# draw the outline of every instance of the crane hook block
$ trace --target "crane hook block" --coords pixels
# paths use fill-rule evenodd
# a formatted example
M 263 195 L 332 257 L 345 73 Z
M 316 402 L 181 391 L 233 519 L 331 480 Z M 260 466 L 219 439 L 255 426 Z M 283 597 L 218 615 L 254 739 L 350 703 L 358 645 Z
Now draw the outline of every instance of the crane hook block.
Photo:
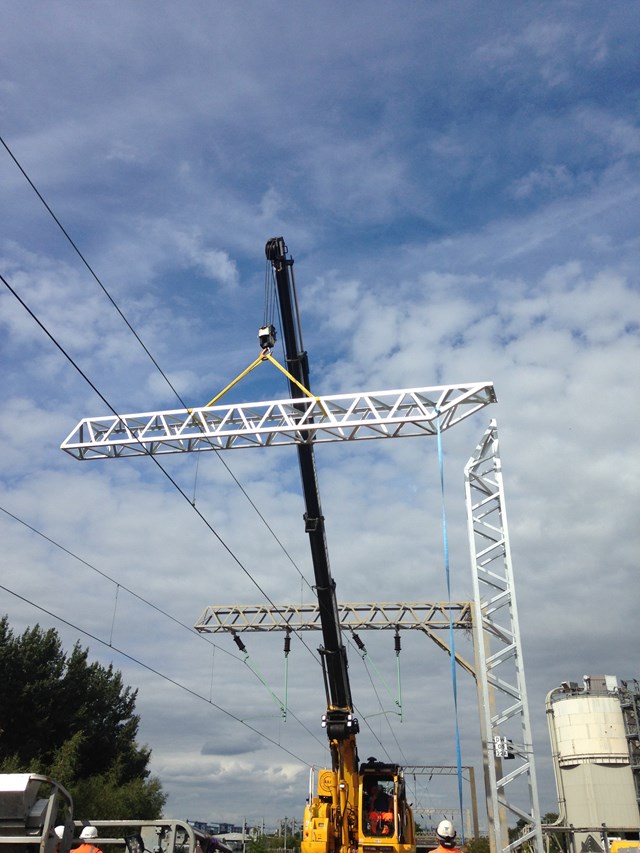
M 271 325 L 261 327 L 258 331 L 258 336 L 260 347 L 263 350 L 267 349 L 271 350 L 274 348 L 276 340 L 276 331 L 275 326 Z

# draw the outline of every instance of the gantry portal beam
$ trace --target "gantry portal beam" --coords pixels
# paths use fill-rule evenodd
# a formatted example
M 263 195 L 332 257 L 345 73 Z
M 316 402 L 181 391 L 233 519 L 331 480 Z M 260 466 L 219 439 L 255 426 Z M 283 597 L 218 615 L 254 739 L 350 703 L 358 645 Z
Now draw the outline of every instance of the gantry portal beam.
M 87 418 L 82 419 L 61 445 L 62 449 L 80 460 L 241 448 L 328 442 L 435 435 L 438 429 L 445 430 L 497 400 L 492 382 L 479 382 L 464 384 L 369 392 L 206 407 L 192 409 Z
M 450 628 L 472 631 L 473 608 L 471 602 L 402 602 L 396 603 L 369 602 L 337 604 L 338 614 L 341 629 L 350 631 L 361 630 L 417 629 L 422 631 L 440 648 L 448 654 L 452 653 L 449 644 L 438 634 Z M 319 604 L 283 605 L 261 605 L 219 605 L 207 607 L 194 626 L 200 633 L 244 632 L 303 631 L 320 630 L 321 624 Z M 457 663 L 475 678 L 475 667 L 456 651 L 453 655 Z
M 472 602 L 403 602 L 397 603 L 368 602 L 337 604 L 341 628 L 345 630 L 372 629 L 380 630 L 397 628 L 410 629 L 449 629 L 450 617 L 454 627 L 472 630 Z M 320 630 L 320 612 L 318 603 L 296 605 L 288 604 L 279 606 L 263 605 L 240 605 L 208 606 L 195 624 L 195 629 L 203 633 L 218 633 L 231 630 L 237 632 L 262 632 L 281 631 L 288 628 L 293 631 Z

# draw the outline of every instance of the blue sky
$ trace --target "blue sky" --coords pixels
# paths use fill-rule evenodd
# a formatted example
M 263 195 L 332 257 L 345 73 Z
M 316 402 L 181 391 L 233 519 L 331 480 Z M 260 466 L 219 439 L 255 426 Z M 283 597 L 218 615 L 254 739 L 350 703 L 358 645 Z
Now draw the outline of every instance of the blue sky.
M 543 703 L 547 690 L 588 673 L 636 677 L 638 460 L 636 431 L 640 302 L 638 283 L 638 18 L 633 4 L 547 3 L 275 3 L 37 2 L 4 0 L 0 36 L 0 135 L 182 397 L 202 405 L 253 360 L 263 315 L 264 241 L 282 233 L 293 254 L 314 391 L 328 393 L 493 380 L 500 403 L 449 433 L 445 442 L 454 599 L 472 595 L 462 484 L 462 469 L 492 416 L 500 430 L 524 653 L 543 811 L 556 810 Z M 169 459 L 167 467 L 248 571 L 243 572 L 148 459 L 79 465 L 58 449 L 80 417 L 105 413 L 104 405 L 5 287 L 0 302 L 2 377 L 0 500 L 4 586 L 71 622 L 75 629 L 2 590 L 0 607 L 18 630 L 37 621 L 60 630 L 69 648 L 78 638 L 140 689 L 141 737 L 153 748 L 153 768 L 170 794 L 167 813 L 204 819 L 303 815 L 308 765 L 327 762 L 319 719 L 325 706 L 320 672 L 301 643 L 290 664 L 289 705 L 319 740 L 291 720 L 279 721 L 272 700 L 223 636 L 215 649 L 122 590 L 126 587 L 190 626 L 208 604 L 263 603 L 252 577 L 278 603 L 309 598 L 300 574 L 311 576 L 294 455 L 284 450 L 230 454 L 226 461 L 287 549 L 285 555 L 214 454 Z M 323 447 L 317 458 L 333 573 L 341 601 L 445 599 L 436 449 L 429 441 Z M 174 395 L 4 148 L 0 148 L 1 273 L 118 412 L 178 408 Z M 354 699 L 368 721 L 360 751 L 414 764 L 455 764 L 449 662 L 427 640 L 410 637 L 402 645 L 403 722 L 383 714 L 391 706 L 352 648 L 350 652 Z M 283 664 L 280 637 L 249 637 L 246 646 L 275 691 L 282 690 Z M 479 761 L 478 717 L 473 686 L 460 681 L 464 763 Z M 234 399 L 259 400 L 287 395 L 279 376 L 262 367 L 234 391 Z M 395 684 L 391 634 L 365 638 L 377 667 Z M 78 630 L 89 632 L 203 695 L 197 700 Z M 448 813 L 456 799 L 433 783 L 419 798 Z M 107 579 L 18 523 L 8 511 L 106 574 Z M 209 698 L 285 747 L 280 749 L 203 701 Z

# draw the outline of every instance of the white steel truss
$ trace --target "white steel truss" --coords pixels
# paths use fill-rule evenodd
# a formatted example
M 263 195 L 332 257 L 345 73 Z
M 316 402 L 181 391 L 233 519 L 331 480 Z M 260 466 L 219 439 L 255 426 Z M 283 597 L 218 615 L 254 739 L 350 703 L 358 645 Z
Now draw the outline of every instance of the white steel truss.
M 496 422 L 492 422 L 465 468 L 465 483 L 467 514 L 474 587 L 474 639 L 478 692 L 491 851 L 509 851 L 525 847 L 543 853 L 543 843 L 535 768 L 510 549 L 498 437 Z M 507 834 L 507 812 L 526 822 L 521 838 L 509 843 Z
M 436 434 L 438 421 L 440 430 L 447 429 L 496 400 L 493 384 L 488 381 L 467 384 L 369 392 L 195 408 L 191 409 L 86 418 L 82 419 L 61 445 L 62 450 L 81 460 L 253 447 L 288 445 L 312 441 L 316 443 L 416 436 Z

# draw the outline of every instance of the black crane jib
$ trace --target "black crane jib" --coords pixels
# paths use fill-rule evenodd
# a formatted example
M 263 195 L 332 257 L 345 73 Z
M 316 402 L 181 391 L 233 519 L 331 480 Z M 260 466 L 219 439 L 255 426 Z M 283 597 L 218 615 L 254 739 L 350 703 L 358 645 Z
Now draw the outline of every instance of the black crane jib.
M 343 729 L 343 721 L 349 717 L 349 726 L 344 725 L 345 735 L 357 732 L 357 720 L 350 718 L 353 707 L 349 680 L 346 650 L 342 642 L 339 616 L 334 582 L 331 576 L 323 515 L 321 509 L 313 447 L 311 442 L 296 444 L 305 504 L 304 522 L 310 543 L 324 647 L 320 649 L 324 669 L 328 703 L 327 718 L 327 729 L 335 735 Z M 282 236 L 268 239 L 265 248 L 266 258 L 272 265 L 275 276 L 281 319 L 287 369 L 297 382 L 309 390 L 309 370 L 307 353 L 303 350 L 292 273 L 293 262 Z M 299 387 L 289 379 L 291 398 L 300 397 Z

